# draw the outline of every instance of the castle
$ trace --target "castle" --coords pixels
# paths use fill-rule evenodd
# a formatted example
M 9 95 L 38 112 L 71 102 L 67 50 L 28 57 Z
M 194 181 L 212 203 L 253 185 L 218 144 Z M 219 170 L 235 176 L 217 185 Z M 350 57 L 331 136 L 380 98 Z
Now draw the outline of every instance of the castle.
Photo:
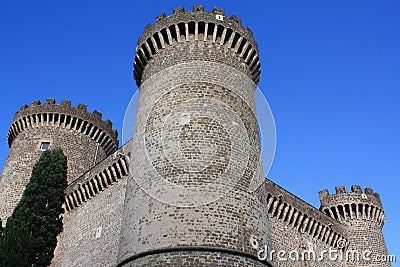
M 8 133 L 9 153 L 2 171 L 0 183 L 0 217 L 4 222 L 12 213 L 29 179 L 32 167 L 44 150 L 61 146 L 68 159 L 68 185 L 65 198 L 64 229 L 59 237 L 52 266 L 320 266 L 392 266 L 382 258 L 388 254 L 382 232 L 385 216 L 379 195 L 369 188 L 352 187 L 350 192 L 338 185 L 335 195 L 325 190 L 319 192 L 321 207 L 317 209 L 262 176 L 259 168 L 260 144 L 254 97 L 255 86 L 259 80 L 261 72 L 257 45 L 249 28 L 244 27 L 237 16 L 226 17 L 222 9 L 214 8 L 212 12 L 205 12 L 203 6 L 194 6 L 192 12 L 177 7 L 170 16 L 162 14 L 156 18 L 156 23 L 146 27 L 138 42 L 134 64 L 134 77 L 140 91 L 134 138 L 122 146 L 118 146 L 117 134 L 109 120 L 103 120 L 100 111 L 88 112 L 86 105 L 71 106 L 71 101 L 64 100 L 58 104 L 52 98 L 43 103 L 35 101 L 16 112 Z

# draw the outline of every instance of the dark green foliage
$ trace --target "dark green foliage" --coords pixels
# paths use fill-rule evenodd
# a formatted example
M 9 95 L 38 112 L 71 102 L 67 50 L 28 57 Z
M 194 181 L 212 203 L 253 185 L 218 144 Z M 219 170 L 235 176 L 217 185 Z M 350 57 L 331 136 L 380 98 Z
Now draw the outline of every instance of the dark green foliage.
M 0 266 L 18 266 L 22 267 L 29 266 L 48 266 L 53 258 L 53 252 L 57 243 L 57 236 L 62 230 L 62 220 L 61 215 L 63 212 L 62 205 L 64 201 L 64 192 L 67 185 L 67 160 L 61 149 L 56 149 L 43 152 L 40 158 L 33 168 L 31 178 L 27 185 L 20 201 L 14 210 L 12 215 L 7 221 L 6 228 L 0 228 Z

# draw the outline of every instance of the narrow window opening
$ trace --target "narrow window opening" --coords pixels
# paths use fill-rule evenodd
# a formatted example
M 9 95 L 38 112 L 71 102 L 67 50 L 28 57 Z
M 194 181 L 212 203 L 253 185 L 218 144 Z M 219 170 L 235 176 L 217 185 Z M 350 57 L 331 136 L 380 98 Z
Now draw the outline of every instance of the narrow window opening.
M 65 116 L 66 115 L 62 114 L 60 116 L 60 124 L 63 124 L 65 120 Z M 39 119 L 39 121 L 40 121 L 40 120 Z
M 94 193 L 94 195 L 99 193 L 98 192 L 98 191 L 96 186 L 93 180 L 92 180 L 89 182 L 93 185 L 92 186 Z
M 344 211 L 343 206 L 339 205 L 338 206 L 339 213 L 342 218 L 345 218 L 344 213 Z
M 156 42 L 158 49 L 162 49 L 162 47 L 161 42 L 159 38 L 158 33 L 154 33 L 153 36 L 153 37 Z
M 278 219 L 282 219 L 283 216 L 286 208 L 287 206 L 287 205 L 285 202 L 282 208 L 281 212 Z
M 279 208 L 282 204 L 282 201 L 279 201 L 277 206 L 276 207 L 275 211 L 274 212 L 273 217 L 276 217 L 278 213 L 279 209 Z
M 252 46 L 249 44 L 244 54 L 243 55 L 243 59 L 246 59 L 248 55 L 251 50 Z
M 297 217 L 293 224 L 293 227 L 297 227 L 300 220 L 302 216 L 302 214 L 303 213 L 299 212 Z
M 236 44 L 238 41 L 240 37 L 241 36 L 237 33 L 233 33 L 235 34 L 230 48 L 235 48 Z
M 178 26 L 180 38 L 181 40 L 185 40 L 186 39 L 185 32 L 185 24 L 183 23 L 178 23 Z
M 230 40 L 230 38 L 233 32 L 232 29 L 228 28 L 225 35 L 225 39 L 223 40 L 224 42 L 224 46 L 226 45 L 227 47 L 228 43 L 228 40 Z
M 357 210 L 356 205 L 357 204 L 351 204 L 351 209 L 355 217 L 358 218 Z
M 294 211 L 291 217 L 290 218 L 289 225 L 292 225 L 294 218 L 295 215 L 297 211 L 294 209 Z
M 89 125 L 87 128 L 85 133 L 86 135 L 89 134 L 89 133 L 93 126 L 94 125 L 90 124 Z
M 59 114 L 55 113 L 57 114 L 54 114 L 54 123 L 57 123 L 59 119 Z
M 177 35 L 175 27 L 175 25 L 170 25 L 169 28 L 171 34 L 172 40 L 175 44 L 176 43 L 178 42 Z
M 212 41 L 213 37 L 213 36 L 215 25 L 214 23 L 209 23 L 208 26 L 208 33 L 207 40 Z
M 343 207 L 345 207 L 345 212 L 348 218 L 352 217 L 351 216 L 350 206 L 347 204 Z
M 334 219 L 338 220 L 339 218 L 337 212 L 336 214 L 336 210 L 333 206 L 331 209 L 332 213 Z
M 363 205 L 362 204 L 358 204 L 358 217 L 361 218 L 362 218 L 363 212 Z
M 90 137 L 93 137 L 97 130 L 98 129 L 97 126 L 94 126 L 94 128 L 90 135 Z
M 143 51 L 144 51 L 146 57 L 149 58 L 150 58 L 150 53 L 149 53 L 147 48 L 145 44 L 144 44 L 141 46 Z
M 195 31 L 195 22 L 191 21 L 188 23 L 189 37 L 190 39 L 194 39 Z
M 242 51 L 244 46 L 247 42 L 247 41 L 244 37 L 241 42 L 237 53 L 240 55 Z
M 66 125 L 70 125 L 69 124 L 71 121 L 71 116 L 67 115 L 66 120 Z
M 78 118 L 74 117 L 73 116 L 70 128 L 73 129 L 76 123 L 77 119 Z
M 218 25 L 217 30 L 216 41 L 217 43 L 221 43 L 221 39 L 224 27 L 222 25 Z
M 246 63 L 249 65 L 253 60 L 256 54 L 256 52 L 257 51 L 253 50 Z
M 41 142 L 40 146 L 40 150 L 43 151 L 44 151 L 48 150 L 50 146 L 50 142 Z
M 173 45 L 171 44 L 170 44 L 167 32 L 165 28 L 164 28 L 159 32 L 161 32 L 161 36 L 162 35 L 165 42 L 166 43 L 169 45 Z
M 205 22 L 201 21 L 199 22 L 198 23 L 198 39 L 200 40 L 204 40 L 205 26 Z
M 143 57 L 143 53 L 142 50 L 139 50 L 137 54 L 139 57 L 140 61 L 144 64 L 146 64 L 146 60 L 144 56 Z
M 290 212 L 292 208 L 289 206 L 288 207 L 287 212 L 285 216 L 284 218 L 283 216 L 283 222 L 287 222 L 289 218 Z
M 151 40 L 151 38 L 148 38 L 147 41 L 148 46 L 149 45 L 151 52 L 153 55 L 156 54 L 156 51 Z
M 271 213 L 275 202 L 276 200 L 276 198 L 274 198 L 271 204 L 268 208 L 268 213 Z

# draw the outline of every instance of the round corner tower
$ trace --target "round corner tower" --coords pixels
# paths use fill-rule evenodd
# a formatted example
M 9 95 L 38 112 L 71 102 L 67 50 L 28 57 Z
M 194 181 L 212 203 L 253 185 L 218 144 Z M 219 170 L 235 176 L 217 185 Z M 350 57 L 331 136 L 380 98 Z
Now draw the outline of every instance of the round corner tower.
M 43 104 L 39 101 L 33 101 L 30 106 L 25 105 L 15 114 L 8 133 L 8 142 L 10 150 L 2 171 L 2 177 L 0 183 L 0 201 L 2 205 L 0 217 L 4 223 L 11 214 L 20 199 L 31 174 L 32 168 L 40 156 L 41 152 L 50 148 L 61 147 L 67 157 L 67 178 L 70 183 L 111 153 L 115 151 L 118 145 L 117 131 L 112 129 L 112 124 L 110 120 L 103 121 L 101 113 L 96 110 L 92 113 L 88 112 L 85 104 L 80 104 L 76 107 L 71 106 L 71 101 L 63 100 L 61 104 L 56 104 L 54 99 L 48 99 Z
M 321 205 L 320 210 L 330 217 L 335 219 L 343 224 L 347 233 L 348 246 L 347 250 L 350 256 L 348 259 L 348 263 L 359 264 L 356 266 L 370 266 L 375 264 L 376 257 L 386 257 L 388 254 L 382 231 L 383 226 L 386 218 L 379 194 L 374 192 L 371 188 L 365 188 L 364 193 L 360 186 L 353 185 L 350 192 L 346 192 L 345 186 L 336 186 L 336 194 L 329 194 L 328 190 L 322 190 L 319 194 Z M 378 262 L 379 266 L 391 266 L 390 262 Z
M 172 15 L 161 14 L 154 25 L 147 25 L 137 44 L 134 66 L 134 76 L 140 92 L 133 144 L 134 150 L 130 166 L 131 176 L 128 181 L 119 249 L 119 266 L 266 266 L 270 264 L 257 259 L 257 251 L 250 242 L 256 238 L 261 245 L 270 246 L 269 229 L 262 169 L 259 164 L 261 155 L 255 106 L 254 91 L 260 77 L 260 65 L 257 45 L 250 30 L 242 25 L 237 16 L 226 17 L 223 10 L 215 7 L 212 12 L 205 12 L 203 6 L 194 6 L 192 11 L 185 11 L 183 7 L 175 8 Z M 250 188 L 258 180 L 257 186 Z

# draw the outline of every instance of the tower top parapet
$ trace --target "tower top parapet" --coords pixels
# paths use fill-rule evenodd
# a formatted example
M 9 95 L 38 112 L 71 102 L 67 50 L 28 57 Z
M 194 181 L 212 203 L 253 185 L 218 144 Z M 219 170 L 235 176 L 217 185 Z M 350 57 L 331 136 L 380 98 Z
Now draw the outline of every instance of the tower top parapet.
M 68 129 L 75 130 L 89 136 L 103 147 L 107 154 L 109 154 L 116 150 L 118 146 L 118 134 L 116 130 L 112 128 L 112 122 L 109 120 L 103 120 L 102 115 L 99 111 L 95 110 L 92 112 L 87 112 L 87 105 L 79 103 L 77 107 L 71 106 L 71 101 L 67 100 L 64 100 L 58 105 L 54 99 L 47 99 L 43 104 L 38 100 L 33 101 L 30 106 L 26 105 L 22 106 L 15 114 L 7 136 L 9 146 L 11 147 L 11 144 L 18 134 L 32 127 L 46 126 L 63 127 L 67 127 Z
M 353 185 L 350 192 L 346 192 L 345 186 L 339 186 L 335 187 L 336 194 L 329 194 L 328 190 L 319 191 L 319 196 L 321 204 L 320 210 L 329 216 L 334 218 L 340 221 L 344 220 L 363 219 L 375 221 L 379 226 L 383 226 L 385 219 L 384 211 L 379 194 L 375 192 L 370 188 L 365 188 L 363 192 L 361 187 L 357 185 Z
M 350 192 L 346 192 L 346 188 L 343 186 L 339 186 L 335 187 L 335 194 L 329 194 L 329 191 L 326 189 L 319 192 L 319 196 L 320 200 L 322 206 L 328 206 L 340 203 L 344 204 L 348 203 L 349 204 L 357 202 L 365 203 L 369 203 L 373 204 L 382 208 L 382 205 L 379 194 L 375 192 L 370 188 L 365 188 L 363 192 L 361 186 L 353 185 Z
M 161 51 L 170 47 L 189 42 L 204 42 L 234 53 L 240 61 L 247 65 L 250 70 L 250 75 L 255 83 L 259 83 L 261 69 L 257 44 L 254 39 L 251 30 L 247 27 L 243 27 L 240 19 L 236 16 L 226 17 L 223 9 L 215 8 L 210 12 L 204 11 L 204 6 L 200 5 L 195 5 L 191 11 L 185 11 L 184 7 L 174 8 L 171 15 L 162 14 L 156 17 L 156 24 L 148 24 L 145 29 L 137 44 L 134 66 L 134 77 L 138 86 L 141 84 L 143 71 L 148 62 Z

